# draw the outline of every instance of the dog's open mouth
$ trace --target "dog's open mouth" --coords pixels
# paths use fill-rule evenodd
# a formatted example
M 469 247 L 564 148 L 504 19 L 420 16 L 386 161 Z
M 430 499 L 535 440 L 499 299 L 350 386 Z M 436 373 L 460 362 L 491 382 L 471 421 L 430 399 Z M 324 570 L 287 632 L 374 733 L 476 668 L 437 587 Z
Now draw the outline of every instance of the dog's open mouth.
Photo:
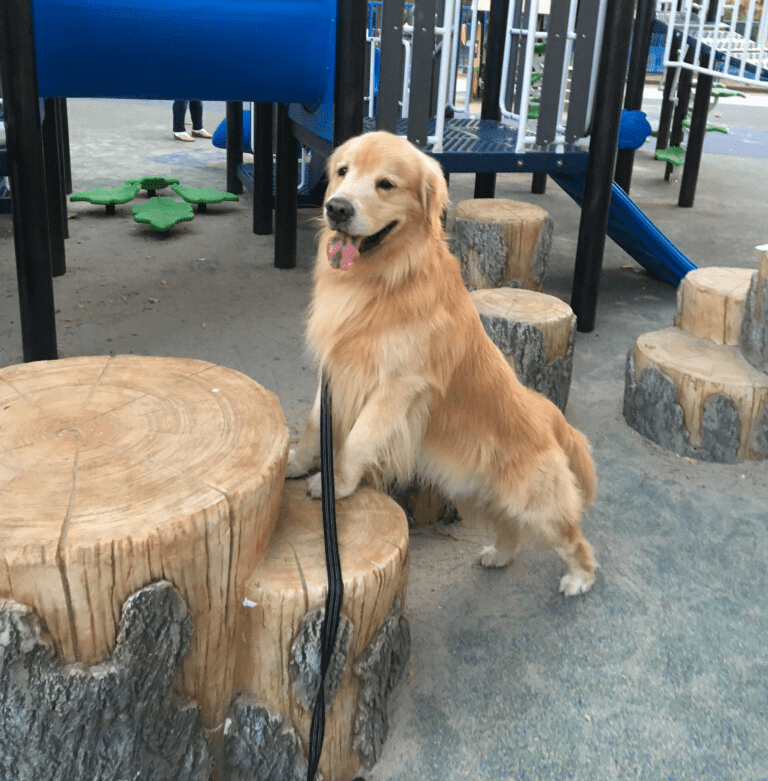
M 397 221 L 393 221 L 374 234 L 363 238 L 359 246 L 359 252 L 362 254 L 371 250 L 378 246 L 389 233 L 395 228 L 398 223 Z
M 348 234 L 344 234 L 343 231 L 336 231 L 337 236 L 345 235 L 348 242 L 352 244 L 358 251 L 361 255 L 377 247 L 384 239 L 396 226 L 399 222 L 395 220 L 390 223 L 374 234 L 364 237 L 356 236 L 352 236 Z

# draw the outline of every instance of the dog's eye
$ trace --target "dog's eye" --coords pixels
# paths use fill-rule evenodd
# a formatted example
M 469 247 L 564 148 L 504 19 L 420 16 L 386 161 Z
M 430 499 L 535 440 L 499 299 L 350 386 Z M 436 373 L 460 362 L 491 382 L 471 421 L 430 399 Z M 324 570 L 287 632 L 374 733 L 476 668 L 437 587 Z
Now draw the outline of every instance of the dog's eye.
M 394 188 L 395 186 L 390 180 L 386 179 L 382 179 L 377 183 L 377 187 L 384 190 L 389 190 Z
M 348 170 L 346 166 L 342 166 L 342 167 L 338 169 L 337 174 L 341 177 L 345 176 Z

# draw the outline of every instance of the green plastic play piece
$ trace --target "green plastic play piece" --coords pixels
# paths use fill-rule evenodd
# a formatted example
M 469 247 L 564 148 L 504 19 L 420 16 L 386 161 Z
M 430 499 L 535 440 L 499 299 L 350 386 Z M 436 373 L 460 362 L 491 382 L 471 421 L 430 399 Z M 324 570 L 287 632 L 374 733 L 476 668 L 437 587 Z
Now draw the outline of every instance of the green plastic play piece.
M 711 96 L 719 98 L 736 97 L 746 98 L 746 94 L 740 92 L 727 90 L 725 88 L 714 86 L 711 91 Z
M 133 204 L 132 210 L 135 222 L 149 224 L 157 231 L 166 231 L 180 222 L 193 220 L 194 216 L 192 208 L 190 204 L 178 201 L 171 197 L 155 196 L 142 203 Z
M 713 124 L 707 124 L 705 128 L 707 132 L 713 131 L 718 132 L 725 134 L 729 134 L 729 130 L 727 126 L 711 123 Z M 682 124 L 686 129 L 690 129 L 691 120 L 689 115 L 682 120 Z
M 656 159 L 670 163 L 674 166 L 683 165 L 685 160 L 685 150 L 678 146 L 672 146 L 661 150 L 657 150 L 655 154 Z
M 85 201 L 97 205 L 102 205 L 106 206 L 106 214 L 115 214 L 115 205 L 129 202 L 135 198 L 140 188 L 134 183 L 127 183 L 117 188 L 110 188 L 104 187 L 96 188 L 92 188 L 82 192 L 71 194 L 70 201 Z
M 178 178 L 155 175 L 148 175 L 142 177 L 126 180 L 126 184 L 131 183 L 138 184 L 140 189 L 147 190 L 148 196 L 154 198 L 157 190 L 166 188 L 171 185 L 180 183 Z
M 223 201 L 239 201 L 239 197 L 234 194 L 211 187 L 197 188 L 190 187 L 178 184 L 175 184 L 170 188 L 188 203 L 198 204 L 198 211 L 202 212 L 206 211 L 207 204 L 219 203 Z

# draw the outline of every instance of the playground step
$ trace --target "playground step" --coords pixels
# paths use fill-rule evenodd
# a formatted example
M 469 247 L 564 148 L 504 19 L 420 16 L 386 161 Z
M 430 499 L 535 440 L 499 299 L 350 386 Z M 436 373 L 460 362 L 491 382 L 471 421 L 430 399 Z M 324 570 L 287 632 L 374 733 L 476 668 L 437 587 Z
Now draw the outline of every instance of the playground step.
M 739 343 L 745 301 L 753 274 L 751 269 L 723 267 L 709 267 L 693 270 L 687 274 L 678 289 L 675 326 L 698 336 L 709 339 L 717 344 L 735 345 Z
M 721 344 L 675 327 L 641 335 L 628 355 L 625 379 L 624 414 L 627 423 L 644 436 L 679 455 L 709 461 L 732 463 L 742 459 L 756 460 L 768 458 L 768 375 L 749 364 L 735 345 Z
M 741 350 L 747 360 L 760 371 L 768 372 L 768 245 L 758 248 L 764 251 L 759 268 L 752 277 L 745 301 L 740 340 Z

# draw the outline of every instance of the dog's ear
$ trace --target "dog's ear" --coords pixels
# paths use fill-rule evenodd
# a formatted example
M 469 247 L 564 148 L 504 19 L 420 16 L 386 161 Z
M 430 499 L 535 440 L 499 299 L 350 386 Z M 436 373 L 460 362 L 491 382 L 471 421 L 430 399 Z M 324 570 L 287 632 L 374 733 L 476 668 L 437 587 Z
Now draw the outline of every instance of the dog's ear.
M 425 215 L 432 230 L 437 235 L 442 235 L 444 214 L 448 204 L 448 188 L 442 168 L 439 162 L 433 158 L 425 155 L 424 174 L 421 197 Z

